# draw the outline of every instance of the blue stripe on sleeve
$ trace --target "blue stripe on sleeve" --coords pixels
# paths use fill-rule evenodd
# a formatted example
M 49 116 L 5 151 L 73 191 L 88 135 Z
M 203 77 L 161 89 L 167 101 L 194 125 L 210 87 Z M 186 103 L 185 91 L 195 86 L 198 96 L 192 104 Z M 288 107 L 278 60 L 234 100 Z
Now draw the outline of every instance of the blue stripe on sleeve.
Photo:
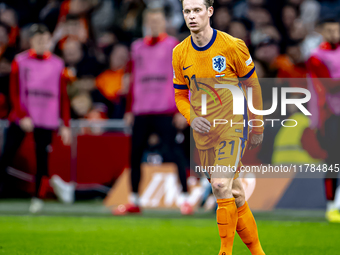
M 243 80 L 250 78 L 253 73 L 254 73 L 255 69 L 255 66 L 248 74 L 242 77 L 239 78 Z
M 177 89 L 188 89 L 187 85 L 184 85 L 174 84 L 174 88 Z

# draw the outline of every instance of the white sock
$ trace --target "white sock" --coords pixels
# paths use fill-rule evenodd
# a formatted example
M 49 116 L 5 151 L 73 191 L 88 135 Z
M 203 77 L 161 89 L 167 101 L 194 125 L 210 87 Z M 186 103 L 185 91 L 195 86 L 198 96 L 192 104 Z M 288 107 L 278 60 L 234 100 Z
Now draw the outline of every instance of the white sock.
M 334 201 L 327 201 L 327 205 L 326 210 L 329 211 L 337 209 Z
M 138 206 L 139 204 L 139 194 L 137 193 L 131 193 L 129 197 L 129 202 L 133 204 Z

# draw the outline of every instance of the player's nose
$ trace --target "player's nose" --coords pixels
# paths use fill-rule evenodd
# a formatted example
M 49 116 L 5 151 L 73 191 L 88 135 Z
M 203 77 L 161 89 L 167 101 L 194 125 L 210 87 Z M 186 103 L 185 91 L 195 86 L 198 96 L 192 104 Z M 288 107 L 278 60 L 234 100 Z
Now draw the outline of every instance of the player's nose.
M 195 16 L 193 15 L 188 18 L 191 20 L 191 21 L 195 19 Z
M 193 11 L 191 11 L 189 15 L 189 19 L 194 19 L 195 17 L 195 16 Z

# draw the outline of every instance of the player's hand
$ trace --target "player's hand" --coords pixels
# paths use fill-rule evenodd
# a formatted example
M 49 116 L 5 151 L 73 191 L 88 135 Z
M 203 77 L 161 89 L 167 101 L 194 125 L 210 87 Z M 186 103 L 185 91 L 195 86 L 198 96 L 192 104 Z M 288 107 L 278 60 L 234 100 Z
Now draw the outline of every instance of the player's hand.
M 69 127 L 63 126 L 60 129 L 60 133 L 63 144 L 67 146 L 71 145 L 71 141 L 72 137 L 71 130 Z
M 182 130 L 186 128 L 188 125 L 188 124 L 184 116 L 180 113 L 176 113 L 173 118 L 173 124 L 178 130 Z
M 201 133 L 206 133 L 210 131 L 211 124 L 210 123 L 208 120 L 202 117 L 195 117 L 191 122 L 191 126 L 196 132 Z
M 256 134 L 250 133 L 250 141 L 249 150 L 253 149 L 260 145 L 262 143 L 263 139 L 263 134 Z
M 126 113 L 125 113 L 123 118 L 126 125 L 127 126 L 132 126 L 134 123 L 134 116 L 132 112 L 128 112 Z
M 19 120 L 19 125 L 24 132 L 32 132 L 34 128 L 34 125 L 31 118 L 29 117 L 25 117 Z

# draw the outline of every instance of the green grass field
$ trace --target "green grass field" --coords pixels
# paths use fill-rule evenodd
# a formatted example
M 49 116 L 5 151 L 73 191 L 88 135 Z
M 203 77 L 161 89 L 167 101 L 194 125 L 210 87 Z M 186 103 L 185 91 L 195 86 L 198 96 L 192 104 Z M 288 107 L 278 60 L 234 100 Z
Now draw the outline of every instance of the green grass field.
M 187 254 L 199 254 L 218 255 L 219 239 L 214 215 L 201 213 L 190 217 L 183 217 L 176 213 L 147 211 L 144 216 L 113 217 L 106 211 L 101 213 L 86 212 L 80 217 L 76 210 L 72 215 L 70 207 L 63 213 L 53 213 L 51 208 L 43 216 L 31 216 L 18 211 L 1 210 L 4 204 L 0 202 L 0 254 L 45 254 L 83 254 L 119 254 L 130 255 L 143 254 Z M 320 218 L 321 213 L 314 215 L 305 211 L 303 214 L 289 212 L 273 213 L 263 213 L 255 214 L 257 220 L 261 242 L 266 253 L 271 255 L 280 254 L 339 254 L 340 225 L 327 223 Z M 251 254 L 237 235 L 235 240 L 233 254 Z M 57 207 L 63 207 L 57 204 L 52 204 Z

